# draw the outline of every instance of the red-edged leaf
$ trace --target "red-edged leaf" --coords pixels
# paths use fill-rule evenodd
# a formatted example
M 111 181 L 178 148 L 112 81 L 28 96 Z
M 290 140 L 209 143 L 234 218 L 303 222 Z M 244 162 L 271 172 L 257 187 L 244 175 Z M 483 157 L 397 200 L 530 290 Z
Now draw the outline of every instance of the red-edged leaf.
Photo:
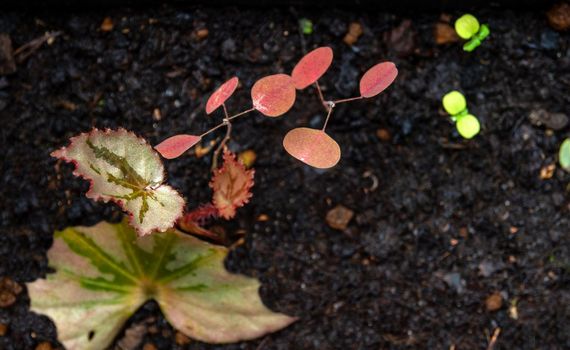
M 209 98 L 206 105 L 206 113 L 210 114 L 222 105 L 234 92 L 238 86 L 239 80 L 237 77 L 233 77 L 221 85 Z
M 279 116 L 287 112 L 294 104 L 296 96 L 296 92 L 291 77 L 285 74 L 277 74 L 265 77 L 257 81 L 252 88 L 251 93 L 254 108 L 266 116 L 273 117 Z
M 225 148 L 223 156 L 224 162 L 221 168 L 214 171 L 214 175 L 210 185 L 214 192 L 213 198 L 213 202 L 219 213 L 219 215 L 225 219 L 230 219 L 235 216 L 236 209 L 247 203 L 252 195 L 250 191 L 254 183 L 254 170 L 246 170 L 244 165 L 237 161 L 235 155 Z
M 398 71 L 395 64 L 391 62 L 382 62 L 369 69 L 363 76 L 360 81 L 360 90 L 361 96 L 368 98 L 368 97 L 372 97 L 380 93 L 393 83 L 398 73 Z
M 94 129 L 88 133 L 83 133 L 70 139 L 70 145 L 55 151 L 50 154 L 67 162 L 72 162 L 76 167 L 73 174 L 90 181 L 90 189 L 85 195 L 89 198 L 106 202 L 111 201 L 116 203 L 129 213 L 129 222 L 141 236 L 157 231 L 165 231 L 173 226 L 176 221 L 182 214 L 184 207 L 184 200 L 176 190 L 164 183 L 165 171 L 160 157 L 146 141 L 123 129 L 113 130 L 102 130 Z
M 202 227 L 208 220 L 213 218 L 217 218 L 219 215 L 217 208 L 212 204 L 208 203 L 197 208 L 188 213 L 185 214 L 179 219 L 178 224 L 179 228 L 184 231 L 199 236 L 206 237 L 215 241 L 220 242 L 220 237 L 213 232 Z
M 329 47 L 320 47 L 315 49 L 304 56 L 297 64 L 294 68 L 291 76 L 293 80 L 293 83 L 296 89 L 303 89 L 314 83 L 327 71 L 331 64 L 333 59 L 333 50 Z
M 316 168 L 326 169 L 332 167 L 337 164 L 340 159 L 341 151 L 338 143 L 322 130 L 302 127 L 294 129 L 288 132 L 283 141 L 283 145 L 285 149 L 290 155 L 307 164 Z
M 178 157 L 200 141 L 202 137 L 193 135 L 180 134 L 171 137 L 161 142 L 161 143 L 154 147 L 156 151 L 160 153 L 164 158 L 169 159 L 173 159 Z

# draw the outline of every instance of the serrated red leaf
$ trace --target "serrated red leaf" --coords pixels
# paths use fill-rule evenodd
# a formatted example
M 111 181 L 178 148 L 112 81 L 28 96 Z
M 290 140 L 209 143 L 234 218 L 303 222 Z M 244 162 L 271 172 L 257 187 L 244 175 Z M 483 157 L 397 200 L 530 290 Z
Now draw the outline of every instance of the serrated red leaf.
M 337 164 L 340 159 L 341 151 L 338 143 L 322 130 L 302 127 L 294 129 L 288 132 L 283 141 L 283 146 L 288 153 L 295 158 L 313 167 L 324 169 L 332 167 Z
M 178 157 L 201 140 L 201 136 L 181 134 L 170 137 L 154 147 L 156 151 L 160 153 L 164 158 L 169 159 L 173 159 Z
M 239 80 L 237 77 L 233 77 L 221 85 L 209 98 L 206 105 L 206 113 L 210 114 L 222 105 L 234 92 L 238 86 Z
M 367 98 L 372 97 L 380 93 L 393 83 L 398 73 L 396 66 L 393 62 L 382 62 L 369 69 L 363 76 L 360 81 L 360 90 L 361 96 Z
M 291 75 L 295 89 L 303 89 L 314 83 L 327 71 L 331 64 L 333 59 L 333 50 L 329 47 L 320 47 L 315 49 L 304 56 L 297 64 L 294 68 Z
M 252 88 L 251 93 L 254 108 L 266 116 L 271 117 L 277 117 L 287 112 L 294 104 L 296 96 L 296 92 L 291 77 L 285 74 L 276 74 L 262 78 L 256 82 Z
M 222 167 L 214 171 L 214 175 L 210 185 L 214 192 L 213 199 L 213 203 L 217 209 L 220 216 L 226 219 L 230 219 L 234 217 L 237 209 L 247 203 L 252 195 L 251 190 L 254 183 L 254 170 L 246 170 L 245 166 L 240 162 L 236 160 L 236 156 L 225 147 L 223 157 L 224 162 Z

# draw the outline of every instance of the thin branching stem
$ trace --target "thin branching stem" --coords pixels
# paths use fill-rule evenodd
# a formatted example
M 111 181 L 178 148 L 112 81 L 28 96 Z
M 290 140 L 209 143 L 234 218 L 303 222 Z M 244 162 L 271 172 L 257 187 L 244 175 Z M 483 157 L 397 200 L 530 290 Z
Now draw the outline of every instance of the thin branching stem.
M 364 98 L 363 96 L 357 96 L 359 97 L 355 97 L 343 99 L 332 101 L 335 105 L 337 104 L 349 102 L 357 100 Z
M 329 108 L 328 109 L 328 113 L 324 124 L 322 130 L 324 132 L 326 128 L 331 115 L 333 110 L 335 106 L 335 104 L 333 103 L 328 103 Z
M 329 104 L 325 101 L 323 93 L 319 83 L 317 81 L 314 83 L 319 97 L 321 102 L 325 109 L 326 110 L 328 111 L 329 107 L 328 109 Z
M 213 154 L 212 169 L 213 170 L 217 169 L 219 156 L 220 153 L 230 139 L 231 138 L 232 126 L 229 115 L 226 108 L 225 103 L 222 106 L 224 111 L 225 117 L 222 124 L 225 124 L 227 128 L 225 136 L 220 143 Z
M 235 115 L 228 117 L 225 118 L 223 122 L 219 124 L 200 135 L 200 137 L 203 137 L 224 126 L 227 124 L 225 120 L 230 121 L 238 117 L 242 116 L 255 110 L 255 108 L 251 108 L 251 109 L 246 110 L 239 113 Z M 225 109 L 225 105 L 223 105 L 224 107 L 224 111 Z M 227 111 L 225 111 L 225 112 L 227 116 Z

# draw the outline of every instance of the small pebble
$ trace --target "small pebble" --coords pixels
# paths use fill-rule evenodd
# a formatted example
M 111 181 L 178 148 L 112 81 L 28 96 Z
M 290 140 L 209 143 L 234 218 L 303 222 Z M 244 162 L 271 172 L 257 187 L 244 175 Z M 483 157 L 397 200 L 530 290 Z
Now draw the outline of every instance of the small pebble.
M 8 328 L 9 327 L 5 324 L 0 324 L 0 337 L 2 337 L 6 335 Z
M 143 347 L 143 350 L 157 350 L 157 348 L 154 344 L 150 343 L 145 343 Z
M 328 212 L 326 216 L 326 220 L 329 226 L 334 229 L 341 230 L 345 230 L 348 224 L 354 215 L 354 211 L 345 207 L 342 205 L 338 205 L 332 209 Z
M 495 311 L 499 310 L 502 306 L 502 304 L 503 300 L 500 292 L 494 292 L 494 293 L 487 297 L 486 302 L 485 300 L 486 307 L 488 311 Z
M 382 128 L 377 130 L 376 134 L 379 139 L 384 142 L 387 142 L 391 140 L 391 136 L 390 132 L 386 129 L 384 128 Z
M 18 294 L 22 291 L 22 287 L 17 283 L 7 277 L 0 278 L 0 307 L 8 307 L 12 305 L 16 300 Z
M 567 31 L 570 27 L 570 4 L 566 2 L 561 2 L 556 4 L 547 11 L 546 15 L 550 26 L 556 30 L 561 31 Z
M 51 350 L 53 349 L 52 345 L 48 342 L 43 342 L 39 344 L 35 347 L 35 350 Z
M 175 341 L 177 345 L 186 345 L 190 343 L 190 338 L 188 337 L 184 334 L 180 332 L 176 332 L 175 337 Z
M 209 33 L 208 29 L 204 28 L 196 31 L 196 37 L 198 40 L 202 40 L 206 38 L 207 37 Z
M 113 30 L 114 26 L 114 24 L 111 18 L 109 17 L 105 17 L 100 27 L 101 31 L 105 32 L 109 32 Z
M 361 24 L 357 22 L 351 22 L 349 26 L 348 31 L 343 40 L 347 45 L 351 46 L 355 44 L 359 38 L 363 33 L 363 30 Z

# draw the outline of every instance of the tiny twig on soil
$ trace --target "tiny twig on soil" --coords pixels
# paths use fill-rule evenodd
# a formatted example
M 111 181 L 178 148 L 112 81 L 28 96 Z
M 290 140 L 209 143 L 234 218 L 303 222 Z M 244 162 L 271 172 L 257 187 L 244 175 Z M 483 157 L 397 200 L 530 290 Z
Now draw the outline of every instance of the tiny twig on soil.
M 34 53 L 38 49 L 40 48 L 42 44 L 46 42 L 51 43 L 52 40 L 63 33 L 60 30 L 55 32 L 46 32 L 43 36 L 36 38 L 25 44 L 20 47 L 14 51 L 14 56 L 17 62 L 21 63 Z
M 487 348 L 487 350 L 493 350 L 496 343 L 499 335 L 500 335 L 501 329 L 500 327 L 496 327 L 490 339 L 489 344 Z

